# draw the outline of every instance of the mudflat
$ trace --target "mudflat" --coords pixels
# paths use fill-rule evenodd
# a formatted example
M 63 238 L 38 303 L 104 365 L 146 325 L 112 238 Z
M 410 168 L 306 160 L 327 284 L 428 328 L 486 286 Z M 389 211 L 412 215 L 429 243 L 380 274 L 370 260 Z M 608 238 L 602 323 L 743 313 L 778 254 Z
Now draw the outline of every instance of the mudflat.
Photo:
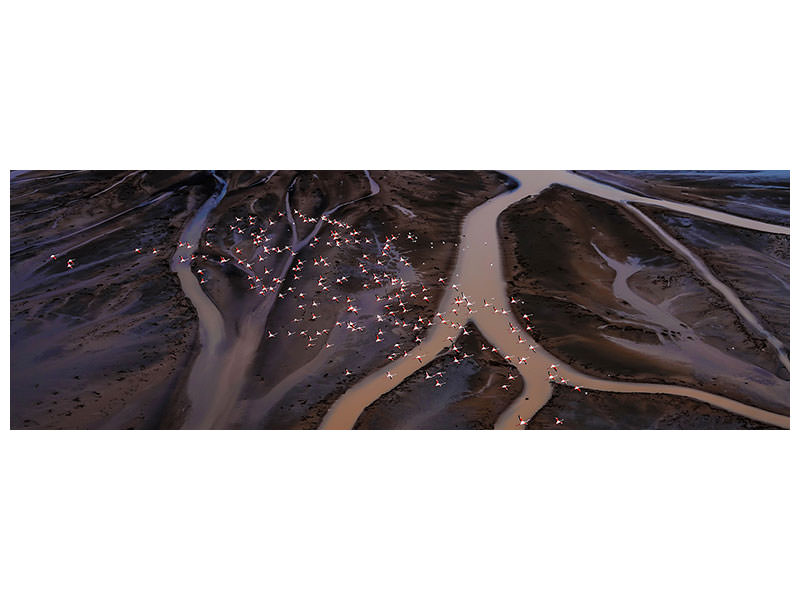
M 789 261 L 788 174 L 780 172 L 514 172 L 514 176 L 492 171 L 36 171 L 11 174 L 11 423 L 13 428 L 208 428 L 301 429 L 335 426 L 380 429 L 451 429 L 517 427 L 517 415 L 532 428 L 756 428 L 768 423 L 789 426 Z
M 782 414 L 788 414 L 788 373 L 772 348 L 746 326 L 725 301 L 683 260 L 620 204 L 563 186 L 553 186 L 541 194 L 513 205 L 500 216 L 499 229 L 504 245 L 504 265 L 509 294 L 523 300 L 513 308 L 517 314 L 534 314 L 533 337 L 553 355 L 587 373 L 611 379 L 691 386 Z M 746 247 L 737 242 L 740 252 L 768 263 L 781 259 L 783 243 L 772 240 L 771 246 L 759 231 L 736 234 L 762 243 Z M 788 318 L 788 270 L 786 288 L 777 283 L 769 285 L 774 294 L 774 323 Z M 735 228 L 713 223 L 703 234 L 726 252 L 723 233 Z M 772 276 L 752 270 L 750 285 L 756 288 Z
M 399 345 L 412 348 L 420 326 L 432 317 L 456 254 L 461 221 L 468 211 L 513 184 L 495 172 L 307 172 L 275 172 L 218 172 L 228 185 L 225 194 L 209 214 L 198 245 L 189 252 L 192 272 L 221 316 L 226 344 L 218 349 L 214 369 L 228 361 L 239 367 L 240 389 L 216 427 L 280 428 L 315 427 L 338 390 L 386 362 Z M 13 179 L 11 208 L 12 428 L 172 428 L 185 426 L 191 403 L 186 387 L 192 367 L 202 349 L 196 309 L 187 298 L 171 266 L 188 222 L 220 188 L 209 172 L 31 172 Z M 253 333 L 252 316 L 268 296 L 274 298 L 248 355 L 235 342 Z M 293 226 L 300 241 L 320 223 L 318 239 L 280 253 L 261 250 L 292 246 Z M 257 273 L 270 291 L 261 296 L 251 277 Z M 270 278 L 288 264 L 286 276 L 278 284 Z M 386 306 L 394 307 L 397 319 L 388 319 Z M 261 235 L 262 247 L 254 245 L 254 235 Z M 320 222 L 326 212 L 332 221 Z

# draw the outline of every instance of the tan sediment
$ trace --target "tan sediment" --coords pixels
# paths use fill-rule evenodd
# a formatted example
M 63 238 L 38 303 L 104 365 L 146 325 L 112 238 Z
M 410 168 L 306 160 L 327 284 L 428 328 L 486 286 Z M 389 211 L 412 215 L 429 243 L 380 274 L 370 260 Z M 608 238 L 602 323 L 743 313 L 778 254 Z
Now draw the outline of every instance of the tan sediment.
M 448 313 L 458 295 L 462 294 L 473 301 L 477 308 L 473 313 L 459 312 L 449 320 L 460 325 L 472 321 L 489 341 L 504 354 L 518 360 L 517 337 L 510 332 L 509 321 L 519 330 L 523 329 L 514 317 L 507 299 L 500 261 L 499 242 L 496 231 L 497 218 L 508 206 L 526 197 L 537 194 L 547 187 L 556 183 L 595 193 L 604 192 L 614 200 L 628 202 L 634 199 L 634 195 L 589 181 L 569 172 L 510 172 L 521 183 L 520 188 L 493 198 L 471 212 L 464 221 L 458 261 L 449 282 L 451 287 L 440 304 L 439 312 Z M 321 428 L 346 429 L 352 428 L 362 411 L 377 398 L 386 393 L 422 366 L 410 356 L 392 364 L 385 373 L 377 372 L 357 383 L 333 404 L 322 423 Z M 571 383 L 593 389 L 628 392 L 663 393 L 687 396 L 750 418 L 784 427 L 788 426 L 788 418 L 713 394 L 679 386 L 608 381 L 584 374 L 564 365 L 560 371 Z M 534 353 L 526 353 L 527 364 L 517 365 L 525 381 L 525 390 L 495 424 L 497 428 L 517 427 L 516 414 L 526 418 L 536 413 L 549 399 L 552 385 L 546 376 L 548 366 L 555 358 L 541 349 Z M 435 324 L 428 332 L 423 343 L 414 351 L 432 357 L 448 345 L 449 325 Z M 763 230 L 765 225 L 752 220 L 731 217 L 727 214 L 705 210 L 700 211 L 705 217 Z M 694 206 L 670 206 L 696 215 Z M 483 299 L 488 299 L 493 305 L 492 309 L 482 307 Z M 527 343 L 535 343 L 529 336 L 522 334 Z

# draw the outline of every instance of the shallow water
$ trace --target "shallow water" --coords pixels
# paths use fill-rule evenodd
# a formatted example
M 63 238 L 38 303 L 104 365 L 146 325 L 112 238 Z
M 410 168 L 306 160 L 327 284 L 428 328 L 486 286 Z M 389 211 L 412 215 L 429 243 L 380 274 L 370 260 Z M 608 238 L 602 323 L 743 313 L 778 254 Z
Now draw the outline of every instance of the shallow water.
M 171 268 L 178 276 L 183 290 L 196 309 L 198 316 L 201 349 L 193 365 L 189 379 L 187 392 L 191 404 L 185 427 L 194 428 L 207 428 L 212 424 L 208 416 L 214 396 L 211 390 L 215 389 L 217 382 L 214 357 L 217 349 L 224 339 L 224 322 L 220 311 L 209 297 L 203 291 L 198 280 L 191 270 L 191 255 L 197 247 L 208 216 L 224 197 L 227 190 L 227 182 L 214 173 L 214 177 L 218 183 L 218 188 L 212 196 L 208 198 L 181 234 L 181 241 L 190 243 L 191 248 L 184 246 L 178 248 L 171 261 Z M 180 262 L 181 257 L 186 258 L 185 262 Z
M 514 190 L 498 195 L 471 211 L 464 220 L 457 262 L 438 310 L 453 324 L 437 323 L 429 329 L 422 343 L 404 359 L 397 360 L 355 384 L 332 405 L 321 424 L 321 428 L 340 429 L 352 428 L 362 411 L 378 398 L 398 385 L 407 377 L 433 360 L 439 352 L 449 347 L 448 336 L 456 337 L 456 330 L 471 320 L 488 341 L 518 369 L 524 380 L 523 392 L 500 417 L 494 427 L 505 429 L 518 427 L 518 416 L 528 420 L 550 399 L 553 384 L 547 378 L 548 368 L 556 359 L 539 347 L 534 353 L 527 348 L 535 344 L 515 318 L 506 295 L 496 220 L 506 208 L 527 197 L 537 195 L 552 184 L 559 184 L 627 204 L 633 202 L 653 205 L 741 227 L 774 233 L 789 234 L 787 228 L 680 203 L 645 198 L 563 171 L 510 171 L 510 175 L 521 184 Z M 788 428 L 789 419 L 721 396 L 680 386 L 613 381 L 590 376 L 564 365 L 557 372 L 573 385 L 602 391 L 661 393 L 687 396 L 753 419 Z M 462 306 L 453 314 L 454 300 L 462 294 L 473 303 L 471 314 Z M 732 291 L 730 302 L 744 308 Z M 415 353 L 428 357 L 421 364 L 413 357 Z M 695 267 L 703 264 L 687 250 Z M 518 344 L 518 335 L 524 340 L 525 344 Z M 493 306 L 484 308 L 484 300 Z M 519 363 L 522 356 L 528 363 Z
M 243 417 L 249 424 L 253 418 L 257 419 L 275 403 L 275 394 L 258 400 L 246 416 L 240 398 L 246 373 L 264 336 L 264 327 L 276 300 L 276 294 L 269 294 L 241 319 L 234 335 L 226 331 L 225 319 L 213 302 L 203 291 L 191 269 L 191 261 L 180 262 L 181 257 L 189 258 L 196 248 L 210 212 L 219 204 L 227 191 L 227 182 L 212 172 L 219 185 L 216 192 L 203 205 L 184 230 L 181 241 L 189 242 L 192 248 L 180 247 L 173 258 L 172 268 L 178 275 L 185 293 L 197 309 L 200 326 L 201 349 L 192 367 L 187 388 L 190 407 L 184 426 L 188 428 L 211 428 L 241 426 Z M 322 218 L 318 219 L 312 231 L 299 240 L 288 191 L 285 198 L 285 210 L 292 232 L 292 253 L 287 252 L 283 264 L 275 269 L 276 277 L 283 282 L 294 261 L 294 256 L 309 244 L 326 223 Z M 370 193 L 328 209 L 323 214 L 329 218 L 343 206 L 369 198 L 379 192 L 380 188 L 368 171 L 364 171 L 370 186 Z M 274 171 L 262 181 L 267 182 L 274 175 Z M 302 372 L 295 374 L 299 379 Z

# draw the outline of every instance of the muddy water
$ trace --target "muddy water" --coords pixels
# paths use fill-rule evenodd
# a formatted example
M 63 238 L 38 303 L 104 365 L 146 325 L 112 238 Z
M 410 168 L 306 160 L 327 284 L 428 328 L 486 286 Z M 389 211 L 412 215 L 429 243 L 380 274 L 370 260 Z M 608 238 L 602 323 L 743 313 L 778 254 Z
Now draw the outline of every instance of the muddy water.
M 661 343 L 657 345 L 634 342 L 617 338 L 608 338 L 613 344 L 629 348 L 641 354 L 649 354 L 655 359 L 675 364 L 685 363 L 687 368 L 706 373 L 712 372 L 734 374 L 740 382 L 747 382 L 748 389 L 754 398 L 771 398 L 777 387 L 782 389 L 788 399 L 789 383 L 775 378 L 773 374 L 756 365 L 743 360 L 708 343 L 690 327 L 667 310 L 668 301 L 655 306 L 628 286 L 628 279 L 643 267 L 637 260 L 629 258 L 627 262 L 617 261 L 603 253 L 593 242 L 593 247 L 615 273 L 615 277 L 612 287 L 615 296 L 628 302 L 633 311 L 619 321 L 650 329 L 656 334 Z
M 390 363 L 387 368 L 360 381 L 352 387 L 333 404 L 321 424 L 321 428 L 342 429 L 352 428 L 362 411 L 377 398 L 394 388 L 405 378 L 435 359 L 439 352 L 449 347 L 450 341 L 446 338 L 459 336 L 458 326 L 465 326 L 470 317 L 490 344 L 500 347 L 498 341 L 510 339 L 505 332 L 509 330 L 508 321 L 513 318 L 509 309 L 505 315 L 483 307 L 483 301 L 504 303 L 505 290 L 496 225 L 499 214 L 512 204 L 532 194 L 537 194 L 550 185 L 559 177 L 557 172 L 523 172 L 526 179 L 516 190 L 497 196 L 471 211 L 466 218 L 462 227 L 462 239 L 455 269 L 438 309 L 452 324 L 437 323 L 429 329 L 423 342 L 405 358 Z M 549 393 L 549 385 L 546 380 L 541 381 L 541 390 L 537 384 L 542 378 L 531 373 L 524 378 L 540 394 Z M 473 303 L 471 314 L 463 305 L 453 314 L 454 300 L 463 292 Z M 511 352 L 519 356 L 516 336 L 513 336 Z M 418 354 L 424 357 L 422 363 L 413 358 Z
M 618 261 L 605 254 L 593 241 L 591 245 L 598 254 L 615 273 L 615 278 L 612 284 L 612 290 L 616 298 L 626 301 L 630 307 L 634 309 L 637 313 L 629 314 L 619 321 L 650 329 L 656 334 L 660 342 L 664 342 L 663 330 L 680 332 L 689 330 L 688 326 L 675 317 L 662 306 L 653 305 L 637 294 L 629 286 L 627 281 L 644 267 L 637 257 L 630 257 L 626 262 Z M 643 315 L 646 319 L 642 319 L 638 315 Z
M 183 427 L 205 429 L 240 425 L 242 408 L 239 396 L 243 387 L 245 375 L 251 364 L 264 335 L 264 326 L 278 296 L 270 294 L 249 313 L 243 316 L 235 335 L 226 334 L 225 321 L 219 310 L 202 290 L 198 281 L 191 271 L 191 261 L 180 262 L 181 257 L 189 258 L 197 245 L 208 215 L 219 203 L 227 191 L 227 182 L 212 172 L 219 185 L 216 192 L 207 200 L 183 232 L 181 241 L 188 242 L 192 248 L 180 247 L 173 257 L 172 268 L 178 275 L 185 293 L 196 307 L 200 324 L 200 352 L 193 365 L 187 386 L 190 408 Z M 311 232 L 303 239 L 298 239 L 287 192 L 286 199 L 286 215 L 293 232 L 292 251 L 276 271 L 277 279 L 284 280 L 293 262 L 295 255 L 308 245 L 325 224 L 325 220 L 319 219 Z M 324 217 L 330 217 L 343 206 L 369 198 L 380 192 L 380 187 L 371 177 L 369 171 L 364 171 L 370 185 L 370 193 L 333 207 L 324 213 Z M 274 171 L 262 181 L 268 182 L 276 172 Z
M 219 185 L 214 194 L 208 198 L 200 209 L 181 234 L 181 241 L 190 243 L 191 248 L 184 246 L 178 248 L 172 259 L 171 268 L 178 275 L 183 291 L 195 307 L 198 314 L 200 342 L 201 346 L 200 352 L 192 368 L 188 383 L 188 393 L 191 407 L 185 427 L 196 428 L 208 427 L 209 423 L 204 417 L 207 413 L 203 406 L 214 396 L 208 392 L 216 383 L 214 359 L 218 346 L 224 341 L 224 321 L 217 307 L 203 291 L 197 279 L 191 270 L 191 255 L 198 245 L 200 237 L 209 214 L 221 201 L 227 190 L 227 182 L 213 173 Z M 186 258 L 185 262 L 180 262 L 181 257 Z
M 343 369 L 348 365 L 338 363 L 347 361 L 346 349 L 354 343 L 352 336 L 361 334 L 348 333 L 344 327 L 335 328 L 331 332 L 326 342 L 333 345 L 332 349 L 321 349 L 315 357 L 308 362 L 300 366 L 274 385 L 267 394 L 261 397 L 248 400 L 248 413 L 238 425 L 250 428 L 262 428 L 270 410 L 274 408 L 296 385 L 318 372 L 318 369 L 327 364 L 327 359 L 334 358 L 337 366 Z M 387 285 L 380 288 L 371 288 L 349 294 L 354 298 L 354 304 L 363 308 L 364 315 L 378 314 L 383 303 L 376 300 L 375 295 L 384 296 L 398 287 Z M 395 248 L 389 248 L 389 259 L 400 278 L 409 283 L 418 282 L 417 274 L 412 267 L 399 262 L 400 255 Z M 349 313 L 343 310 L 341 314 L 336 315 L 337 320 L 350 321 Z M 357 324 L 367 325 L 367 321 L 372 321 L 371 317 L 355 318 Z M 372 189 L 370 195 L 374 195 L 378 190 Z M 376 239 L 376 245 L 380 243 Z
M 379 193 L 380 189 L 379 185 L 371 176 L 368 170 L 364 170 L 365 176 L 367 177 L 370 187 L 370 191 L 369 196 L 373 196 Z
M 338 429 L 352 428 L 362 411 L 370 404 L 436 357 L 437 353 L 449 346 L 448 336 L 457 337 L 459 327 L 471 320 L 489 342 L 519 370 L 524 380 L 524 391 L 499 418 L 495 428 L 513 428 L 518 426 L 517 416 L 527 419 L 536 413 L 550 398 L 553 384 L 547 379 L 547 371 L 554 358 L 540 348 L 534 352 L 527 348 L 535 343 L 529 336 L 522 335 L 523 344 L 518 344 L 518 334 L 511 331 L 511 326 L 523 330 L 511 312 L 501 265 L 497 220 L 502 211 L 526 197 L 538 194 L 547 187 L 557 183 L 621 202 L 641 201 L 639 197 L 567 172 L 527 171 L 510 173 L 520 184 L 517 189 L 497 196 L 470 212 L 462 225 L 462 238 L 457 262 L 439 309 L 453 325 L 438 323 L 430 328 L 423 342 L 405 358 L 390 363 L 386 368 L 367 377 L 352 387 L 333 404 L 323 420 L 321 428 Z M 558 372 L 573 384 L 589 389 L 622 392 L 664 393 L 687 396 L 743 416 L 782 427 L 788 427 L 788 417 L 777 415 L 716 395 L 679 386 L 620 382 L 588 376 L 563 364 Z M 648 203 L 743 227 L 778 233 L 789 231 L 774 231 L 775 226 L 714 211 L 671 202 L 666 207 L 656 200 L 644 199 Z M 453 313 L 454 301 L 461 293 L 474 303 L 470 314 L 463 306 Z M 421 364 L 413 357 L 419 353 L 426 358 Z M 493 306 L 484 308 L 485 300 Z M 519 358 L 525 358 L 527 363 L 520 363 Z
M 578 190 L 611 200 L 626 203 L 634 203 L 658 207 L 676 212 L 680 212 L 715 221 L 743 228 L 784 235 L 789 235 L 789 227 L 772 224 L 698 206 L 672 201 L 651 198 L 624 191 L 607 184 L 601 183 L 570 172 L 569 180 L 565 184 Z
M 703 261 L 632 204 L 643 204 L 692 215 L 737 227 L 784 235 L 789 235 L 789 227 L 766 223 L 710 209 L 669 201 L 654 199 L 636 195 L 577 175 L 572 173 L 570 187 L 619 202 L 638 219 L 674 250 L 690 262 L 698 275 L 711 285 L 731 306 L 748 325 L 773 346 L 781 362 L 788 371 L 790 364 L 786 348 L 741 301 L 734 291 L 714 276 Z
M 192 249 L 180 248 L 173 259 L 173 268 L 178 274 L 185 292 L 197 309 L 200 323 L 201 350 L 193 366 L 187 387 L 190 409 L 183 427 L 206 429 L 231 426 L 237 418 L 237 403 L 244 381 L 245 374 L 262 339 L 265 321 L 275 302 L 275 295 L 269 295 L 251 312 L 243 317 L 236 336 L 226 335 L 225 321 L 219 310 L 203 291 L 191 270 L 189 261 L 179 263 L 180 256 L 190 257 Z M 222 186 L 203 206 L 183 233 L 182 240 L 190 243 L 193 249 L 197 247 L 198 240 L 210 212 L 217 206 L 227 190 L 227 183 L 215 174 L 213 175 Z M 278 278 L 283 280 L 292 264 L 292 256 L 288 255 L 280 268 L 276 269 Z M 305 240 L 292 244 L 295 252 L 309 242 Z M 315 235 L 322 222 L 320 221 L 311 236 Z M 268 181 L 274 174 L 274 170 L 264 181 Z
M 630 205 L 625 207 L 635 214 L 639 220 L 647 226 L 678 253 L 685 257 L 693 266 L 698 274 L 723 296 L 744 321 L 748 324 L 770 344 L 774 347 L 781 362 L 789 372 L 790 363 L 785 346 L 763 326 L 759 319 L 744 305 L 733 290 L 714 276 L 704 262 L 695 255 L 686 247 L 671 236 L 657 224 L 635 207 Z

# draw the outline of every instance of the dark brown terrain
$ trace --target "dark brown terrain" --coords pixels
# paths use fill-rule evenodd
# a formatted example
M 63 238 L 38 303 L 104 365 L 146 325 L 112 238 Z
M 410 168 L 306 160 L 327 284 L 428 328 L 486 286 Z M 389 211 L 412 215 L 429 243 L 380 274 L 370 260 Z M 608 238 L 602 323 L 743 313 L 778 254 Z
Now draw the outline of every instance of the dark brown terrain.
M 330 407 L 350 386 L 410 353 L 434 321 L 455 265 L 463 220 L 472 209 L 517 185 L 511 178 L 494 171 L 35 171 L 11 173 L 11 425 L 12 429 L 195 428 L 318 429 Z M 623 204 L 558 184 L 505 209 L 498 221 L 504 273 L 518 323 L 532 323 L 532 338 L 560 361 L 591 375 L 622 381 L 676 384 L 713 393 L 781 415 L 789 415 L 789 373 L 776 351 L 692 266 Z M 360 429 L 488 429 L 523 390 L 523 378 L 511 363 L 481 347 L 487 340 L 470 324 L 458 344 L 367 406 L 355 424 Z M 789 344 L 789 236 L 746 229 L 651 206 L 638 208 L 703 262 L 787 349 Z M 580 391 L 554 384 L 552 400 L 534 416 L 527 428 L 762 428 L 766 425 L 678 395 Z M 788 224 L 789 176 L 778 172 L 672 172 L 590 171 L 581 175 L 650 197 L 686 202 L 771 223 Z M 195 248 L 184 247 L 194 225 L 201 226 Z M 441 387 L 424 375 L 440 372 Z
M 355 429 L 491 429 L 500 414 L 523 389 L 522 381 L 517 370 L 491 351 L 482 349 L 487 343 L 476 328 L 469 325 L 458 340 L 458 353 L 450 350 L 441 354 L 437 359 L 405 380 L 399 386 L 370 405 L 357 421 Z M 437 381 L 444 385 L 435 387 Z M 459 363 L 453 361 L 458 357 Z
M 208 172 L 85 172 L 62 174 L 32 171 L 12 180 L 11 373 L 11 421 L 14 428 L 170 428 L 181 427 L 187 413 L 186 378 L 199 349 L 196 313 L 169 265 L 186 223 L 219 186 Z M 491 172 L 371 172 L 380 189 L 380 195 L 344 206 L 332 216 L 361 231 L 373 246 L 328 246 L 331 224 L 319 229 L 324 242 L 302 248 L 292 260 L 305 262 L 301 278 L 281 284 L 285 299 L 274 304 L 265 327 L 279 336 L 263 340 L 247 370 L 239 405 L 254 403 L 265 408 L 256 417 L 242 411 L 231 426 L 292 428 L 317 426 L 322 409 L 339 388 L 386 361 L 397 343 L 413 344 L 412 320 L 431 316 L 442 293 L 438 278 L 447 277 L 455 256 L 461 219 L 469 210 L 505 189 L 507 179 Z M 260 226 L 269 229 L 273 246 L 292 242 L 285 212 L 287 192 L 293 209 L 311 218 L 370 193 L 370 183 L 363 172 L 321 172 L 280 172 L 266 182 L 269 172 L 218 172 L 228 183 L 227 193 L 210 215 L 192 270 L 203 270 L 204 291 L 223 314 L 226 330 L 236 335 L 263 298 L 250 288 L 246 272 L 235 264 L 237 246 L 253 253 L 249 235 Z M 408 327 L 388 327 L 381 343 L 375 344 L 376 314 L 385 303 L 375 302 L 375 289 L 363 288 L 376 268 L 376 246 L 391 238 L 391 261 L 381 271 L 398 278 L 402 270 L 409 279 L 403 315 Z M 335 350 L 322 361 L 319 342 L 310 348 L 305 332 L 330 331 Z M 260 404 L 265 394 L 294 374 L 298 380 L 278 398 Z M 358 318 L 345 311 L 347 295 L 363 303 Z M 346 333 L 335 321 L 357 321 L 362 331 Z M 297 311 L 301 292 L 319 308 Z M 302 238 L 315 224 L 297 219 L 298 235 Z M 272 268 L 284 261 L 288 252 L 264 262 Z M 323 293 L 317 283 L 323 273 L 331 291 Z M 360 261 L 370 266 L 370 276 L 359 270 Z M 253 216 L 258 226 L 241 228 Z M 312 265 L 324 257 L 330 267 Z M 349 281 L 334 285 L 334 280 L 344 275 Z M 361 251 L 369 252 L 369 261 L 361 260 Z M 401 256 L 412 268 L 397 264 Z M 313 369 L 304 366 L 317 357 Z M 353 375 L 343 375 L 348 365 Z
M 712 407 L 689 398 L 664 394 L 619 393 L 594 391 L 590 392 L 576 391 L 564 386 L 557 386 L 549 403 L 536 414 L 526 428 L 531 429 L 734 429 L 777 429 L 772 426 L 764 424 Z M 556 418 L 564 421 L 557 425 Z
M 577 171 L 577 173 L 603 182 L 610 183 L 616 187 L 651 197 L 689 203 L 759 220 L 789 226 L 789 171 Z
M 676 384 L 698 388 L 783 414 L 788 414 L 788 374 L 772 348 L 746 327 L 736 313 L 686 263 L 619 204 L 557 185 L 535 197 L 516 204 L 502 214 L 498 225 L 505 244 L 504 264 L 509 293 L 525 302 L 514 306 L 519 317 L 524 311 L 535 315 L 533 337 L 559 359 L 593 375 L 632 381 Z M 785 260 L 788 241 L 757 232 L 740 232 L 726 225 L 707 224 L 697 232 L 712 249 L 718 242 L 717 259 L 709 262 L 723 279 L 733 274 L 721 268 L 722 256 L 738 261 L 745 255 L 753 265 Z M 738 272 L 738 289 L 754 293 L 761 289 L 762 311 L 771 317 L 769 324 L 788 325 L 788 269 L 783 272 L 785 285 L 775 280 L 766 270 L 754 268 L 749 279 L 743 269 Z M 618 264 L 628 265 L 632 272 L 623 282 L 616 279 L 616 272 L 600 252 Z M 763 301 L 772 295 L 777 300 L 765 309 Z M 788 330 L 778 327 L 779 335 L 788 336 Z M 685 216 L 669 216 L 677 221 Z M 695 233 L 694 227 L 682 230 Z

